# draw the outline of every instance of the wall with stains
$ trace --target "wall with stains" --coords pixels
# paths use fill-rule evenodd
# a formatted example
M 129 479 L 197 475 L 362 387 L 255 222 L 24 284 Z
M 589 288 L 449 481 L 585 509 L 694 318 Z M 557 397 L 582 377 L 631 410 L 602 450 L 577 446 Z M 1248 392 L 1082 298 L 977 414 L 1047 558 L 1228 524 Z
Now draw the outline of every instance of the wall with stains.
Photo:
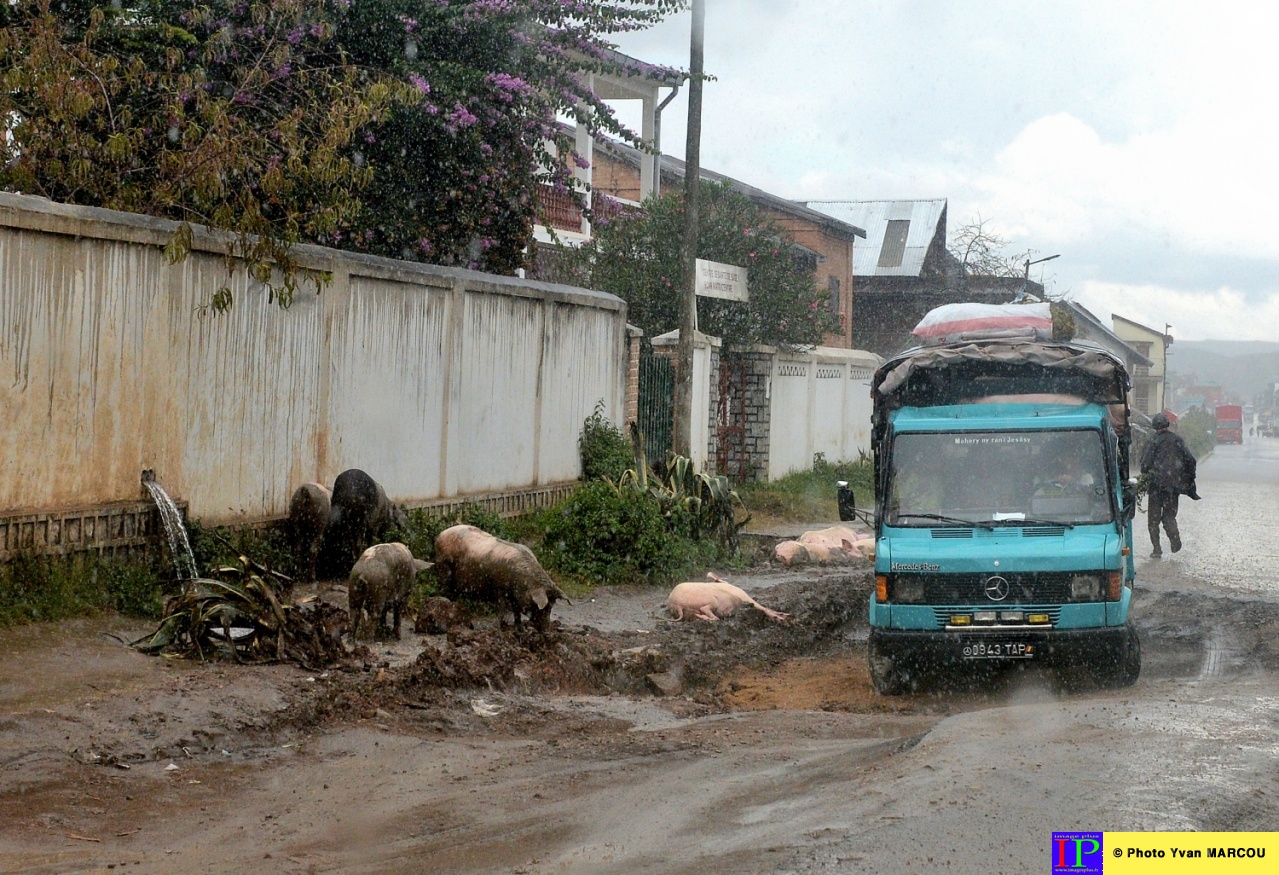
M 278 309 L 241 269 L 228 273 L 224 236 L 197 232 L 190 257 L 172 266 L 162 253 L 176 226 L 165 221 L 0 192 L 0 516 L 138 500 L 141 470 L 153 468 L 161 485 L 205 523 L 252 521 L 284 515 L 292 489 L 311 479 L 329 484 L 345 468 L 362 467 L 383 484 L 393 499 L 415 506 L 458 497 L 537 489 L 578 477 L 577 433 L 600 399 L 614 422 L 623 421 L 626 361 L 625 304 L 615 297 L 585 290 L 344 253 L 319 247 L 298 247 L 298 261 L 309 270 L 331 272 L 332 282 L 320 295 L 303 291 L 288 310 Z M 224 283 L 236 294 L 231 313 L 202 315 L 200 307 Z
M 769 388 L 770 400 L 768 478 L 777 479 L 793 472 L 811 469 L 815 454 L 822 453 L 828 462 L 855 461 L 861 453 L 869 453 L 871 412 L 870 383 L 875 369 L 882 359 L 866 351 L 819 347 L 805 354 L 778 354 L 773 357 Z

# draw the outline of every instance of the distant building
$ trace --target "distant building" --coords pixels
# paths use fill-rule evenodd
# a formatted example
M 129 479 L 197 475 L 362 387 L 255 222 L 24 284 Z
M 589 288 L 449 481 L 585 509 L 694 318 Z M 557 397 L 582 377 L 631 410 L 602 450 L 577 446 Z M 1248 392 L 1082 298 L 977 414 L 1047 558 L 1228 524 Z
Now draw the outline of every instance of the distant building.
M 1167 409 L 1169 400 L 1166 390 L 1167 368 L 1167 351 L 1173 341 L 1173 336 L 1112 313 L 1113 332 L 1151 361 L 1149 366 L 1137 368 L 1132 374 L 1133 389 L 1131 406 L 1149 416 Z
M 916 343 L 911 331 L 928 311 L 944 304 L 964 302 L 1009 303 L 1023 291 L 1042 298 L 1043 285 L 1027 282 L 1021 277 L 964 276 L 963 267 L 947 249 L 947 201 L 943 199 L 859 201 L 808 201 L 806 206 L 865 230 L 867 239 L 855 251 L 853 270 L 856 280 L 856 308 L 858 317 L 853 326 L 852 345 L 888 357 Z

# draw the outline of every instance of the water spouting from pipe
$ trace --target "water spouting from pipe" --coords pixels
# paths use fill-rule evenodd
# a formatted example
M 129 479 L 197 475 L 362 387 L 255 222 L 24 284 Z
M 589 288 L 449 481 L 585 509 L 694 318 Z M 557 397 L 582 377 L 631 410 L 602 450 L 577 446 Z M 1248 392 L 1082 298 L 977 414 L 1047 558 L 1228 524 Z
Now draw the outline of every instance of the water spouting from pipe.
M 195 559 L 180 511 L 173 500 L 155 479 L 154 470 L 147 469 L 142 472 L 141 482 L 157 505 L 170 550 L 173 557 L 178 580 L 187 581 L 195 579 L 198 575 Z

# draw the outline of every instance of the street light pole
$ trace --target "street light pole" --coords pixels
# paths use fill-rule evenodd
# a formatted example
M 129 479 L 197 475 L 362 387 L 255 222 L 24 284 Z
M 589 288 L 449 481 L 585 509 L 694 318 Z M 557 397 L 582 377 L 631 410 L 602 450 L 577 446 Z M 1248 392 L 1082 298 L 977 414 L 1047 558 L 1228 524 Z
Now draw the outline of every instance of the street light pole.
M 1033 260 L 1026 259 L 1025 266 L 1024 281 L 1028 286 L 1029 274 L 1029 267 L 1032 265 L 1052 260 L 1060 257 L 1060 254 L 1056 254 L 1049 256 L 1032 261 Z
M 673 401 L 674 415 L 672 434 L 672 448 L 676 454 L 691 458 L 693 363 L 696 303 L 696 263 L 699 229 L 700 144 L 703 74 L 704 0 L 693 0 L 690 53 L 688 121 L 685 157 L 685 224 L 681 250 L 682 283 L 680 332 L 677 359 L 677 374 Z

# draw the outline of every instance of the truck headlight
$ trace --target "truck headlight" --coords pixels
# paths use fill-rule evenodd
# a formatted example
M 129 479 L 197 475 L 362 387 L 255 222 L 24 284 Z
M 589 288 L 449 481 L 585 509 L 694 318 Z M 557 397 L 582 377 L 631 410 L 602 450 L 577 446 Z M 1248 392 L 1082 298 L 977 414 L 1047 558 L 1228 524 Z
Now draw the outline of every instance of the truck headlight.
M 893 601 L 901 603 L 923 603 L 925 599 L 925 589 L 924 582 L 918 578 L 904 577 L 897 577 L 893 582 L 892 593 Z
M 1071 597 L 1073 601 L 1100 601 L 1102 594 L 1102 582 L 1099 576 L 1091 574 L 1078 574 L 1072 576 L 1070 580 Z

